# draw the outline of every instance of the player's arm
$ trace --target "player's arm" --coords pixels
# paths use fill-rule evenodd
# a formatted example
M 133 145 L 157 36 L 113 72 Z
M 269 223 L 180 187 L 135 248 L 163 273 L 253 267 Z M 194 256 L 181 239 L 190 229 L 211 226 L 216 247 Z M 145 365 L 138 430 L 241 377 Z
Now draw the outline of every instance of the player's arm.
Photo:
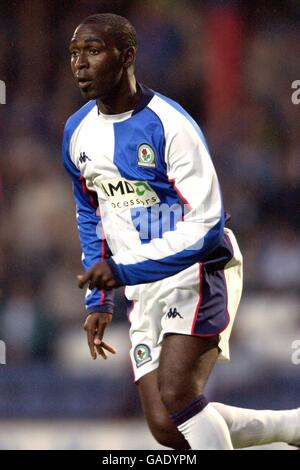
M 162 238 L 154 238 L 150 242 L 113 256 L 107 261 L 107 266 L 98 266 L 98 280 L 97 285 L 108 286 L 103 280 L 102 274 L 107 279 L 115 279 L 119 284 L 130 285 L 155 281 L 175 274 L 202 260 L 217 247 L 223 237 L 224 225 L 224 216 L 221 195 L 217 176 L 204 140 L 196 129 L 187 121 L 186 125 L 178 127 L 166 140 L 166 162 L 168 170 L 168 178 L 172 181 L 180 199 L 185 203 L 188 210 L 183 220 L 178 222 L 174 231 L 165 232 Z M 108 265 L 111 276 L 107 273 Z
M 63 159 L 64 165 L 72 180 L 73 192 L 76 205 L 78 230 L 80 242 L 82 250 L 82 263 L 86 271 L 101 260 L 108 259 L 111 254 L 101 231 L 101 219 L 97 211 L 97 200 L 92 193 L 87 190 L 85 182 L 80 173 L 71 160 L 69 152 L 69 142 L 68 129 L 66 125 L 63 142 Z M 91 341 L 92 334 L 94 334 L 98 353 L 104 358 L 103 348 L 111 352 L 112 347 L 104 343 L 100 345 L 98 340 L 102 339 L 105 328 L 110 321 L 113 311 L 113 291 L 100 290 L 96 287 L 88 286 L 85 298 L 85 306 L 88 316 L 84 326 L 88 337 L 88 342 L 91 352 L 92 357 L 94 357 L 95 350 L 92 346 Z M 97 322 L 90 320 L 91 315 L 93 319 L 98 318 Z

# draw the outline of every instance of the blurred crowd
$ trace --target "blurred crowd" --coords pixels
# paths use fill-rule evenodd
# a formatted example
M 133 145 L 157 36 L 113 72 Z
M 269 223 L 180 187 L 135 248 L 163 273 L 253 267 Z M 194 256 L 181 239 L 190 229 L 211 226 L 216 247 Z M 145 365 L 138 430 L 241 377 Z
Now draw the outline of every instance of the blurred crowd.
M 0 311 L 1 339 L 9 339 L 10 363 L 55 360 L 55 346 L 61 336 L 71 328 L 79 329 L 84 317 L 82 293 L 76 288 L 75 277 L 81 270 L 80 253 L 70 181 L 62 166 L 60 150 L 63 127 L 67 117 L 84 104 L 70 74 L 68 45 L 73 31 L 81 19 L 93 13 L 112 11 L 128 17 L 136 27 L 139 47 L 137 76 L 140 81 L 178 101 L 193 115 L 206 135 L 222 187 L 225 207 L 232 217 L 230 224 L 237 236 L 245 258 L 245 291 L 296 291 L 300 285 L 300 158 L 300 107 L 291 103 L 292 82 L 300 78 L 300 63 L 297 57 L 300 39 L 300 17 L 296 2 L 252 2 L 177 0 L 57 1 L 19 0 L 0 3 L 0 79 L 7 83 L 7 105 L 0 105 L 0 133 L 1 147 L 0 170 L 0 288 L 1 304 Z M 117 297 L 116 321 L 126 321 L 122 290 Z

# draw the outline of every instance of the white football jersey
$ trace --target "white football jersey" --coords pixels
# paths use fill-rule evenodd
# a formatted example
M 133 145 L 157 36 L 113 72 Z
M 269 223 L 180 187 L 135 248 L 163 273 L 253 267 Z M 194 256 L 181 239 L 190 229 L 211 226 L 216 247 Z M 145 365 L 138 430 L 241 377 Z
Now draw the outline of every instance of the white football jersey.
M 178 273 L 195 263 L 203 260 L 223 242 L 224 214 L 218 179 L 203 135 L 198 126 L 183 108 L 173 101 L 141 85 L 142 97 L 136 109 L 119 115 L 104 115 L 99 111 L 95 100 L 89 102 L 67 120 L 64 135 L 63 152 L 64 164 L 72 178 L 77 209 L 77 219 L 83 255 L 83 264 L 86 269 L 105 257 L 116 279 L 123 285 L 132 285 L 156 281 Z M 111 304 L 110 294 L 94 290 L 86 296 L 86 305 L 89 312 L 102 305 L 104 311 L 109 311 Z

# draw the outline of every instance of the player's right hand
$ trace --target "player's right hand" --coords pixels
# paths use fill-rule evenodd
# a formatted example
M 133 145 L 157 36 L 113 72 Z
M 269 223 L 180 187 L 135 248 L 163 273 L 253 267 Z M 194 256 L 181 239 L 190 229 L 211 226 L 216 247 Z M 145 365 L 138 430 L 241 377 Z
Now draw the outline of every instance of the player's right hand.
M 102 340 L 106 326 L 111 322 L 112 317 L 113 316 L 109 313 L 92 312 L 94 313 L 89 314 L 84 324 L 84 329 L 87 334 L 87 340 L 91 355 L 91 356 L 94 361 L 97 357 L 97 354 L 106 360 L 107 356 L 105 350 L 113 354 L 117 352 L 115 348 Z

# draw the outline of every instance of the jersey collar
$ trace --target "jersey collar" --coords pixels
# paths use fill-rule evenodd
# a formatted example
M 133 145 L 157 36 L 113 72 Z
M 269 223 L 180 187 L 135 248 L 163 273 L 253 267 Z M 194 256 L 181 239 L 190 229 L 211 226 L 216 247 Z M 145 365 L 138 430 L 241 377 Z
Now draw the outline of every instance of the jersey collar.
M 135 108 L 132 114 L 133 115 L 134 115 L 143 110 L 149 103 L 152 99 L 154 95 L 154 91 L 138 82 L 137 84 L 141 91 L 141 97 L 139 102 Z
M 138 86 L 141 92 L 140 100 L 134 110 L 128 111 L 124 113 L 117 115 L 105 115 L 100 111 L 96 100 L 95 100 L 97 108 L 98 115 L 107 120 L 112 120 L 110 121 L 118 120 L 116 121 L 121 120 L 119 121 L 125 120 L 143 110 L 149 103 L 152 99 L 154 95 L 155 94 L 153 90 L 138 82 L 137 81 L 137 86 Z

